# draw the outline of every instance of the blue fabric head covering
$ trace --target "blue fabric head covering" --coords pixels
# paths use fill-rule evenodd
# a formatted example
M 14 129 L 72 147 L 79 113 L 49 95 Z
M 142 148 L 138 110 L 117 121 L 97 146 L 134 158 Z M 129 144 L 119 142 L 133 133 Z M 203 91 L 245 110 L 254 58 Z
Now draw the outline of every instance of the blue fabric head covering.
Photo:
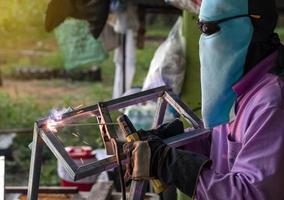
M 202 115 L 205 127 L 210 128 L 230 122 L 234 117 L 234 104 L 237 97 L 232 87 L 243 75 L 248 50 L 253 34 L 253 27 L 250 17 L 243 17 L 232 19 L 219 24 L 221 30 L 213 35 L 209 35 L 202 34 L 200 40 L 201 79 L 202 99 Z M 241 15 L 248 15 L 248 0 L 203 0 L 201 6 L 200 14 L 199 18 L 203 21 L 214 21 L 230 17 Z
M 205 21 L 214 21 L 225 18 L 233 16 L 241 15 L 249 13 L 248 8 L 248 0 L 203 0 L 201 6 L 199 17 L 201 19 Z

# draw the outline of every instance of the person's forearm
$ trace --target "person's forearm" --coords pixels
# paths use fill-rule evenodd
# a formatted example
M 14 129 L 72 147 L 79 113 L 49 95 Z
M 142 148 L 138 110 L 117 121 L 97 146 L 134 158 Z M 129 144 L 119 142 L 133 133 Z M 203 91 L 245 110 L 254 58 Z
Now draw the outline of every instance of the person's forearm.
M 155 159 L 159 160 L 157 164 L 157 177 L 168 185 L 174 185 L 180 190 L 184 193 L 192 197 L 195 192 L 196 186 L 200 173 L 204 167 L 208 167 L 211 163 L 207 157 L 200 154 L 197 154 L 189 151 L 179 150 L 171 148 L 167 148 L 169 149 L 165 151 Z
M 193 152 L 204 155 L 208 157 L 210 156 L 211 142 L 211 134 L 208 135 L 197 139 L 191 140 L 188 144 L 184 145 L 181 149 Z M 185 132 L 189 132 L 189 129 L 185 129 Z
M 263 185 L 259 184 L 257 179 L 252 175 L 239 172 L 233 172 L 226 174 L 220 174 L 211 169 L 204 169 L 199 179 L 195 199 L 209 200 L 214 199 L 218 200 L 219 199 L 242 200 L 242 199 L 249 200 L 253 200 L 258 199 L 256 200 L 269 199 L 278 199 L 271 196 L 268 199 L 263 192 Z

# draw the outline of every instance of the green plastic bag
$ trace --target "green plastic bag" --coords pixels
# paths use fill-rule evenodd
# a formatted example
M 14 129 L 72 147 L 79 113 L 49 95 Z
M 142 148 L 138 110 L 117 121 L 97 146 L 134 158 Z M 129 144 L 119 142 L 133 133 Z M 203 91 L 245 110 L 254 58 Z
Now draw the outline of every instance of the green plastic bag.
M 89 31 L 89 27 L 87 22 L 81 20 L 69 19 L 62 24 L 55 30 L 55 34 L 60 50 L 63 55 L 64 59 L 64 65 L 67 70 L 70 70 L 78 67 L 85 66 L 89 64 L 101 62 L 107 58 L 108 54 L 103 48 L 100 42 L 93 37 Z

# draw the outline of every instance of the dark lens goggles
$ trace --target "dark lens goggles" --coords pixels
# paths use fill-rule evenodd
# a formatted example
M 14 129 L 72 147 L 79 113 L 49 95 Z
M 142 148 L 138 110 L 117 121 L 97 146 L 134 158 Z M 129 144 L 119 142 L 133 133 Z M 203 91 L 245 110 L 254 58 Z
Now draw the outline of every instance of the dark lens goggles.
M 207 35 L 211 35 L 220 31 L 221 29 L 219 25 L 219 24 L 224 22 L 227 21 L 238 18 L 245 17 L 250 17 L 250 15 L 238 15 L 236 16 L 230 17 L 222 19 L 215 21 L 208 21 L 208 22 L 200 20 L 200 18 L 197 22 L 198 26 L 201 32 Z

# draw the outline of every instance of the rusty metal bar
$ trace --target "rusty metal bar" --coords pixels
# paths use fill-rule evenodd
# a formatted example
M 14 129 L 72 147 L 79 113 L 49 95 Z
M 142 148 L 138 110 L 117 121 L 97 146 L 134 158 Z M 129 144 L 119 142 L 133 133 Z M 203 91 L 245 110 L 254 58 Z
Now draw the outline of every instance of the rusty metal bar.
M 101 129 L 103 135 L 103 139 L 105 146 L 107 154 L 108 155 L 114 155 L 115 153 L 113 146 L 111 143 L 111 139 L 114 138 L 114 139 L 118 139 L 118 137 L 114 125 L 100 125 L 100 129 Z M 105 124 L 109 124 L 113 123 L 108 109 L 105 105 L 104 103 L 98 103 L 98 107 L 100 118 L 100 123 Z
M 114 154 L 113 151 L 113 149 L 111 141 L 106 131 L 105 126 L 106 125 L 100 125 L 99 127 L 101 135 L 102 140 L 104 144 L 104 146 L 108 155 L 110 154 Z M 96 118 L 97 118 L 98 123 L 102 124 L 102 121 L 101 116 L 97 116 Z

